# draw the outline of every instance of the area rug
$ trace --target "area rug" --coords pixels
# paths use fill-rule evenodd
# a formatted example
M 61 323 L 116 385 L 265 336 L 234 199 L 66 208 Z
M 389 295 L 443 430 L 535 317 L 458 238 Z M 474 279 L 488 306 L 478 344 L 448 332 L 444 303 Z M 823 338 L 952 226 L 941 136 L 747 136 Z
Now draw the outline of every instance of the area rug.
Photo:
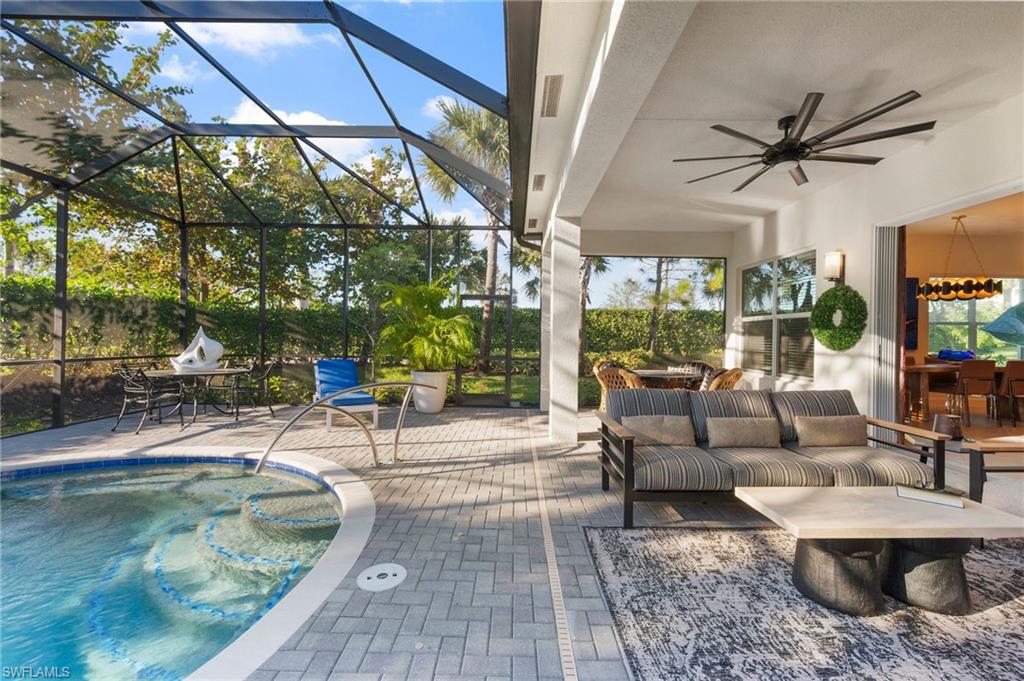
M 645 529 L 589 528 L 586 532 L 602 588 L 635 678 L 639 681 L 666 681 L 670 679 L 787 679 L 897 679 L 958 681 L 966 679 L 1024 679 L 1024 540 L 991 541 L 967 554 L 965 563 L 974 598 L 972 614 L 960 617 L 934 614 L 887 599 L 885 613 L 862 619 L 833 611 L 804 598 L 790 582 L 795 539 L 778 529 Z

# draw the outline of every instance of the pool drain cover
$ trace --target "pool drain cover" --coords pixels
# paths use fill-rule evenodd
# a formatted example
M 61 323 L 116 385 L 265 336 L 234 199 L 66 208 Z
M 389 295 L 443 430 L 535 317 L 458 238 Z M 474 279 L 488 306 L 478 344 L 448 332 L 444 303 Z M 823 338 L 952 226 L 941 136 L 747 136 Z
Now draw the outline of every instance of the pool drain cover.
M 387 590 L 395 587 L 404 581 L 407 573 L 403 566 L 392 563 L 385 563 L 372 566 L 362 571 L 357 578 L 357 583 L 360 588 L 367 591 L 375 592 Z

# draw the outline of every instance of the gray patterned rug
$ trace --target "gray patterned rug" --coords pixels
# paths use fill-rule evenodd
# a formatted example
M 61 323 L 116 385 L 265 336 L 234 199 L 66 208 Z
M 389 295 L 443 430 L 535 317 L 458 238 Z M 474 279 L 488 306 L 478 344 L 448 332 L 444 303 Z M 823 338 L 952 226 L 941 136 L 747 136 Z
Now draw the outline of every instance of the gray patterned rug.
M 887 611 L 875 617 L 858 618 L 827 609 L 803 597 L 791 584 L 791 567 L 796 541 L 785 531 L 774 529 L 643 529 L 591 528 L 586 531 L 599 579 L 636 680 L 665 681 L 672 679 L 897 679 L 958 681 L 966 679 L 1024 679 L 1024 540 L 993 541 L 967 555 L 965 563 L 975 602 L 973 612 L 964 618 L 934 614 L 887 599 Z

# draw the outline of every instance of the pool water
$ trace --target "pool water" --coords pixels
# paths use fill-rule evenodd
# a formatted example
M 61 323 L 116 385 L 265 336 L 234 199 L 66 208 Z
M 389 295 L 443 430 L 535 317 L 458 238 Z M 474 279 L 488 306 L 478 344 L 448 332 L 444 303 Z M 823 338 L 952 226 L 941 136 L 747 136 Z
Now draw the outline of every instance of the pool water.
M 25 668 L 75 679 L 175 679 L 185 677 L 215 655 L 276 604 L 316 562 L 338 530 L 339 514 L 335 497 L 312 480 L 273 471 L 257 476 L 241 465 L 191 465 L 103 468 L 100 472 L 50 475 L 6 481 L 0 490 L 0 653 L 4 669 Z

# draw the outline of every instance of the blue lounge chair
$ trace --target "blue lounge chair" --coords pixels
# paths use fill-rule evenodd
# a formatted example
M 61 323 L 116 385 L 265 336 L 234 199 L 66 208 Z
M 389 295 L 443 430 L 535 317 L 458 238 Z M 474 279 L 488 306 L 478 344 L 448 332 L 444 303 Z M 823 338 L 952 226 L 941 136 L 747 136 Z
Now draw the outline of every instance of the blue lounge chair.
M 318 399 L 337 391 L 359 385 L 359 381 L 356 364 L 353 360 L 338 358 L 318 359 L 315 366 L 316 398 Z M 373 428 L 378 428 L 378 407 L 372 394 L 364 391 L 356 391 L 338 397 L 328 403 L 350 413 L 371 412 Z M 332 425 L 331 418 L 335 410 L 327 409 L 326 424 L 329 429 Z

